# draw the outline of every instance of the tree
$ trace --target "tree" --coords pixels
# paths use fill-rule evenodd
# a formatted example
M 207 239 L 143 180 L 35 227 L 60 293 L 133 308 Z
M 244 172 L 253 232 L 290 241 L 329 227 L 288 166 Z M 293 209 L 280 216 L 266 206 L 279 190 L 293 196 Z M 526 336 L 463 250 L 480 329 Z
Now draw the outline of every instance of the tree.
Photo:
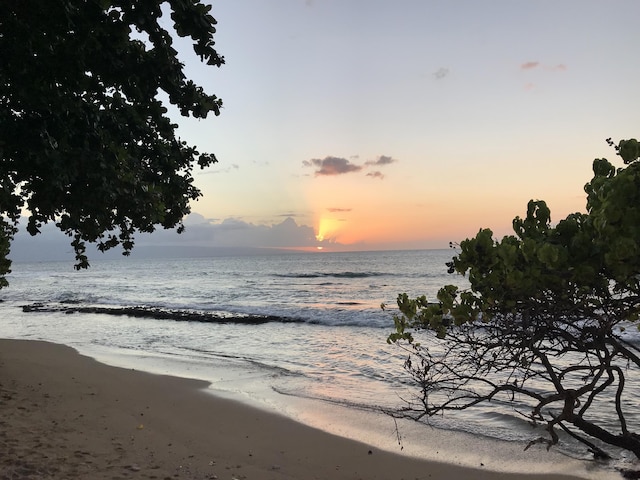
M 480 403 L 499 399 L 528 405 L 523 414 L 531 423 L 544 425 L 548 434 L 534 441 L 555 445 L 559 440 L 558 431 L 562 430 L 587 445 L 596 456 L 607 456 L 606 445 L 628 450 L 640 458 L 640 436 L 630 423 L 630 415 L 638 412 L 633 390 L 640 386 L 640 346 L 626 335 L 625 329 L 638 326 L 640 307 L 640 153 L 638 141 L 622 140 L 615 148 L 626 167 L 617 169 L 604 158 L 593 161 L 594 178 L 584 187 L 587 194 L 586 213 L 573 213 L 552 226 L 549 207 L 542 201 L 529 201 L 525 219 L 516 217 L 513 222 L 514 234 L 495 241 L 491 230 L 483 229 L 474 237 L 460 243 L 459 252 L 448 265 L 450 273 L 465 275 L 470 286 L 467 290 L 449 284 L 441 289 L 432 303 L 423 296 L 411 300 L 405 293 L 398 296 L 399 313 L 394 316 L 396 331 L 388 337 L 410 352 L 405 366 L 420 387 L 419 404 L 408 405 L 402 414 L 416 419 L 446 412 L 467 409 Z M 426 335 L 424 344 L 417 341 Z
M 171 123 L 165 103 L 173 104 L 183 116 L 206 118 L 209 112 L 219 115 L 222 102 L 186 77 L 172 42 L 172 36 L 164 27 L 170 12 L 174 34 L 192 39 L 194 52 L 208 65 L 220 67 L 225 61 L 214 49 L 215 20 L 200 0 L 22 0 L 0 2 L 0 229 L 0 287 L 7 285 L 4 275 L 10 271 L 9 249 L 23 209 L 28 211 L 27 231 L 34 236 L 43 224 L 52 222 L 70 237 L 76 256 L 76 268 L 87 268 L 86 242 L 95 242 L 101 252 L 121 244 L 125 255 L 133 249 L 135 232 L 152 232 L 158 226 L 183 230 L 182 219 L 190 210 L 189 202 L 202 194 L 193 184 L 192 170 L 195 163 L 203 168 L 217 161 L 214 155 L 202 153 L 177 137 L 175 124 Z

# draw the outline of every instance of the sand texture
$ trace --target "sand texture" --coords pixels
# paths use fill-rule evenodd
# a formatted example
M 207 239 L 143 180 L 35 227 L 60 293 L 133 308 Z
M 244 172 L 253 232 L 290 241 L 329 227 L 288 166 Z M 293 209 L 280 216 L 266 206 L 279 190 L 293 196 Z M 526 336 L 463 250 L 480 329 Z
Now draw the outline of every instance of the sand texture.
M 309 428 L 284 417 L 215 396 L 205 391 L 207 383 L 106 366 L 79 354 L 69 347 L 42 342 L 18 340 L 0 340 L 0 479 L 222 479 L 226 480 L 329 479 L 371 480 L 378 479 L 410 480 L 495 479 L 568 479 L 573 477 L 504 474 L 430 462 L 373 449 L 369 446 Z

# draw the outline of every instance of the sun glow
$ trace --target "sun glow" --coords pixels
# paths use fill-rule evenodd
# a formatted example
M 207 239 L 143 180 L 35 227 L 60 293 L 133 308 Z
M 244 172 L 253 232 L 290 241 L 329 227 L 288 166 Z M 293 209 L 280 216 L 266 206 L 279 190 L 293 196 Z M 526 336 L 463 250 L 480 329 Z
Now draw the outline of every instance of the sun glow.
M 331 240 L 335 238 L 340 228 L 340 224 L 341 222 L 335 219 L 323 217 L 319 220 L 318 224 L 318 228 L 317 232 L 316 239 L 321 242 L 325 240 Z

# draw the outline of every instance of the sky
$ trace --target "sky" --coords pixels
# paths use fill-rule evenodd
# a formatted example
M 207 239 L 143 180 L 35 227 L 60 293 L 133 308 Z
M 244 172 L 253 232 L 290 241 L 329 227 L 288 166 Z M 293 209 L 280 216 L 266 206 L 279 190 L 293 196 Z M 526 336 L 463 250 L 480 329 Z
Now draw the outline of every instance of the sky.
M 204 196 L 194 204 L 182 241 L 207 246 L 244 246 L 336 250 L 444 248 L 489 227 L 500 237 L 511 232 L 512 218 L 525 214 L 529 199 L 546 199 L 555 221 L 575 211 L 584 211 L 584 185 L 590 178 L 594 157 L 616 158 L 605 138 L 621 139 L 640 136 L 640 97 L 637 84 L 640 77 L 640 1 L 496 0 L 207 0 L 218 23 L 215 46 L 227 63 L 220 68 L 202 66 L 184 41 L 176 42 L 188 76 L 223 100 L 222 115 L 204 120 L 185 119 L 173 112 L 182 139 L 218 157 L 219 163 L 193 174 Z M 163 242 L 176 241 L 177 235 L 161 232 L 155 237 Z

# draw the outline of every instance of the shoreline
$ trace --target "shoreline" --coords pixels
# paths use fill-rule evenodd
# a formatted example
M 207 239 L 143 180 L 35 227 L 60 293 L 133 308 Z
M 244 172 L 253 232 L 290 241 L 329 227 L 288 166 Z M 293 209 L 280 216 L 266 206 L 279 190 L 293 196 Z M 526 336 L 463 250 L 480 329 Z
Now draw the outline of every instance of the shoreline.
M 523 472 L 540 475 L 567 475 L 588 480 L 619 480 L 620 476 L 613 466 L 601 464 L 596 461 L 567 453 L 557 446 L 548 451 L 544 445 L 537 445 L 524 451 L 530 440 L 540 435 L 533 432 L 529 439 L 500 439 L 494 436 L 457 429 L 444 428 L 406 419 L 394 419 L 382 408 L 363 408 L 357 404 L 343 403 L 302 395 L 291 395 L 274 388 L 272 373 L 261 372 L 231 363 L 175 362 L 170 357 L 135 353 L 118 349 L 89 347 L 85 345 L 75 345 L 82 354 L 108 365 L 152 373 L 206 381 L 210 383 L 207 391 L 213 395 L 269 412 L 276 412 L 298 423 L 341 437 L 364 443 L 375 449 L 437 463 L 451 464 L 471 469 L 479 469 L 518 475 Z M 636 468 L 622 463 L 620 467 Z
M 516 478 L 522 480 L 567 480 L 589 477 L 558 473 L 529 473 L 497 472 L 422 459 L 400 453 L 394 453 L 310 427 L 284 416 L 216 395 L 207 389 L 209 382 L 154 374 L 106 365 L 63 345 L 31 340 L 0 340 L 0 471 L 0 479 L 54 479 L 88 478 L 103 479 L 150 478 L 282 479 L 454 479 L 503 480 Z

